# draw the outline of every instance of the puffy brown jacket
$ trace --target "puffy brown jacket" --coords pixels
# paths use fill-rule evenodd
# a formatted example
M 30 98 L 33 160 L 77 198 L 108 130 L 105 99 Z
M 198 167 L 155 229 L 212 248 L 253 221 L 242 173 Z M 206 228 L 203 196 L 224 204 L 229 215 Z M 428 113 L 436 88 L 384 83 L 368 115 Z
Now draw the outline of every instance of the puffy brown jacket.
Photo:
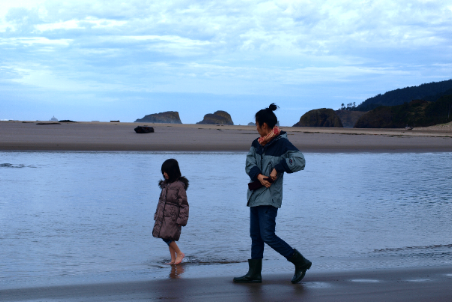
M 180 237 L 181 231 L 181 226 L 185 226 L 187 224 L 189 213 L 189 205 L 187 199 L 186 191 L 188 187 L 188 181 L 185 177 L 181 177 L 172 183 L 168 183 L 165 181 L 160 181 L 159 185 L 162 190 L 154 217 L 155 223 L 152 234 L 154 237 L 177 241 Z

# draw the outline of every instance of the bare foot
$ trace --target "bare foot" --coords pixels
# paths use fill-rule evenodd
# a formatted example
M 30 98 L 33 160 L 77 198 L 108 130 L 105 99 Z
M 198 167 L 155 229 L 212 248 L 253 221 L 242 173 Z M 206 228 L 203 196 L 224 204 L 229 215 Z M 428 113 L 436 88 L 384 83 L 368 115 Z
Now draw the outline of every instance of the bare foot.
M 185 256 L 185 254 L 181 252 L 182 253 L 177 254 L 176 261 L 175 260 L 174 264 L 176 264 L 176 265 L 181 263 Z
M 175 260 L 172 259 L 170 262 L 164 264 L 171 265 L 175 264 Z

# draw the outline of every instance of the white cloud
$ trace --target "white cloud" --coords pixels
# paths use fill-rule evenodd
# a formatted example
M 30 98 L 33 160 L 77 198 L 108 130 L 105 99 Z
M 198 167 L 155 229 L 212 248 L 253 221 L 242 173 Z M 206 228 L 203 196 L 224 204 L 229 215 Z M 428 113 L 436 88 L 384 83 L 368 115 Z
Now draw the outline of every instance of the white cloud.
M 125 88 L 121 85 L 117 85 L 95 80 L 96 74 L 92 74 L 85 72 L 72 72 L 69 76 L 61 72 L 56 72 L 47 66 L 45 66 L 38 64 L 32 64 L 14 68 L 14 72 L 22 76 L 12 79 L 13 82 L 28 86 L 39 88 L 49 91 L 74 92 L 79 92 L 83 91 L 87 92 L 98 91 L 119 91 Z
M 23 38 L 0 38 L 0 45 L 2 44 L 17 45 L 21 44 L 24 45 L 29 45 L 29 46 L 37 44 L 39 45 L 54 46 L 67 46 L 71 43 L 72 39 L 50 39 L 43 37 L 25 37 Z
M 82 36 L 94 36 L 107 33 L 113 36 L 164 36 L 197 41 L 210 41 L 212 45 L 226 51 L 287 51 L 291 53 L 306 53 L 327 54 L 350 49 L 351 45 L 370 47 L 402 47 L 406 48 L 450 42 L 451 38 L 443 34 L 452 19 L 447 3 L 436 1 L 425 2 L 419 1 L 407 3 L 403 1 L 346 1 L 332 0 L 323 2 L 301 1 L 254 1 L 202 2 L 176 1 L 172 2 L 136 1 L 104 3 L 100 1 L 75 1 L 63 2 L 53 1 L 26 7 L 38 17 L 20 19 L 23 13 L 17 12 L 8 18 L 10 23 L 1 27 L 19 28 L 17 22 L 34 22 L 33 27 L 42 33 L 58 30 L 77 30 Z
M 42 32 L 51 30 L 62 29 L 68 30 L 69 29 L 82 29 L 83 27 L 79 25 L 80 21 L 76 20 L 69 20 L 67 21 L 54 23 L 38 24 L 36 26 L 37 29 Z
M 16 0 L 12 1 L 6 0 L 2 0 L 0 3 L 0 18 L 3 18 L 8 12 L 11 8 L 24 7 L 29 9 L 31 8 L 35 8 L 42 7 L 42 5 L 48 0 Z
M 21 78 L 23 75 L 24 74 L 15 68 L 10 66 L 0 66 L 0 81 L 5 80 L 9 80 Z
M 184 45 L 207 45 L 211 43 L 208 41 L 203 41 L 195 40 L 184 38 L 177 36 L 167 36 L 147 35 L 143 35 L 141 36 L 123 36 L 123 38 L 143 41 L 144 40 L 155 40 L 162 41 L 179 44 Z
M 8 77 L 23 85 L 58 91 L 89 91 L 91 95 L 112 91 L 128 93 L 141 92 L 236 94 L 297 95 L 308 89 L 325 91 L 324 87 L 354 87 L 331 94 L 339 96 L 354 90 L 349 99 L 375 92 L 384 93 L 378 87 L 399 88 L 392 85 L 417 85 L 428 81 L 450 77 L 450 66 L 452 59 L 452 0 L 436 1 L 363 1 L 337 0 L 213 1 L 177 0 L 169 1 L 133 0 L 113 0 L 108 2 L 95 0 L 59 1 L 19 1 L 7 1 L 7 6 L 0 6 L 0 66 L 8 66 Z
M 122 21 L 103 19 L 97 19 L 90 17 L 83 20 L 69 20 L 62 22 L 51 23 L 37 24 L 35 27 L 41 32 L 61 29 L 65 30 L 78 29 L 86 29 L 88 25 L 90 28 L 99 29 L 105 29 L 113 27 L 121 26 L 125 25 L 128 21 Z
M 36 65 L 32 66 L 17 68 L 16 67 L 16 71 L 21 73 L 23 76 L 19 79 L 12 80 L 17 83 L 47 89 L 53 90 L 70 91 L 75 90 L 86 89 L 87 87 L 82 83 L 75 81 L 71 81 L 54 75 L 51 70 L 49 70 L 42 66 Z

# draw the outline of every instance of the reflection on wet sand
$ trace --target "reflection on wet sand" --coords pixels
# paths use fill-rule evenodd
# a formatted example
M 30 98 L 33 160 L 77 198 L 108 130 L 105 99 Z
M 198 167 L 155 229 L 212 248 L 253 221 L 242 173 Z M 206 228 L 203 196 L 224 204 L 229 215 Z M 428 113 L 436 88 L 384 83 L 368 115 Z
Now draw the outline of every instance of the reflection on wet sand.
M 180 277 L 184 272 L 184 266 L 181 264 L 177 265 L 171 265 L 171 271 L 169 275 L 170 278 L 173 279 L 179 279 Z

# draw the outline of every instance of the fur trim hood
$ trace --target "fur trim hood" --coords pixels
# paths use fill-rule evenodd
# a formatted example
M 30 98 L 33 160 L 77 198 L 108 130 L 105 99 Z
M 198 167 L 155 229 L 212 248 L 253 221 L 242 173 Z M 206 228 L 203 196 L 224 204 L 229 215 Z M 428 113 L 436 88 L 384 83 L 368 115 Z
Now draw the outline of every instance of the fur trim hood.
M 189 185 L 189 181 L 186 177 L 182 176 L 175 181 L 181 181 L 184 185 L 185 190 L 187 190 Z M 169 183 L 165 180 L 160 180 L 158 184 L 161 189 L 163 189 Z

